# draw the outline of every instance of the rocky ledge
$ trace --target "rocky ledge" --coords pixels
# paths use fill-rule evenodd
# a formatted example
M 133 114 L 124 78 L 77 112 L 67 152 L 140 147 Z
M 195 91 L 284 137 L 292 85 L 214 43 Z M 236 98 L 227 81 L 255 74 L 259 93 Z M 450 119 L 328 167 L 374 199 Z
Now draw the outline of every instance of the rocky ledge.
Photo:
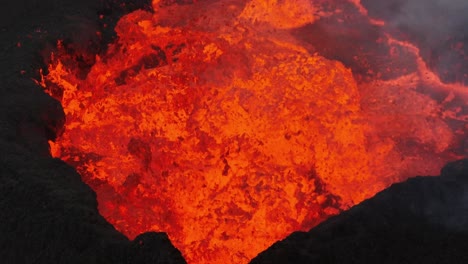
M 468 263 L 468 194 L 468 160 L 460 160 L 446 165 L 441 171 L 441 175 L 434 177 L 414 177 L 404 182 L 395 184 L 371 198 L 345 212 L 326 221 L 307 232 L 295 232 L 283 240 L 276 243 L 253 259 L 250 264 L 297 263 L 424 263 Z

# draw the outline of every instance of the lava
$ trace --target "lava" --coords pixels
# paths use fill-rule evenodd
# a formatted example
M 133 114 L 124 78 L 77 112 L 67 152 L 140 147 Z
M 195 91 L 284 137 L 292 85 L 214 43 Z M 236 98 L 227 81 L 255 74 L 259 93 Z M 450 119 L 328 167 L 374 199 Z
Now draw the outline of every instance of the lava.
M 339 62 L 311 53 L 287 31 L 331 15 L 321 9 L 320 2 L 302 1 L 255 0 L 251 1 L 202 1 L 189 5 L 165 5 L 158 0 L 153 2 L 154 13 L 140 10 L 124 16 L 117 25 L 118 40 L 109 46 L 106 53 L 96 57 L 92 66 L 85 75 L 76 57 L 60 42 L 42 83 L 50 94 L 61 101 L 67 117 L 65 133 L 50 145 L 52 154 L 75 166 L 84 179 L 96 192 L 101 214 L 130 239 L 145 231 L 167 232 L 174 245 L 180 249 L 189 263 L 245 263 L 276 241 L 297 230 L 307 230 L 327 218 L 369 197 L 393 183 L 419 173 L 432 173 L 439 165 L 457 155 L 449 152 L 456 142 L 456 134 L 446 121 L 448 117 L 467 121 L 458 112 L 417 89 L 426 86 L 464 95 L 463 85 L 444 85 L 436 77 L 422 78 L 431 72 L 419 60 L 417 72 L 386 81 L 378 79 L 358 84 L 351 70 Z M 418 59 L 417 49 L 404 42 L 395 44 L 410 49 Z M 394 44 L 398 41 L 388 37 L 385 41 Z

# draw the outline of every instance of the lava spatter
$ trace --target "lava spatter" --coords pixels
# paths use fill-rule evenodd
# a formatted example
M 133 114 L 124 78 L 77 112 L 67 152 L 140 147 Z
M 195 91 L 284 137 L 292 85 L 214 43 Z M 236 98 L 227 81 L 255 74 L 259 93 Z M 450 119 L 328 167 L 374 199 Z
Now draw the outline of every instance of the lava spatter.
M 373 133 L 374 137 L 368 137 L 379 125 L 368 125 L 375 116 L 364 111 L 379 112 L 370 106 L 374 99 L 362 95 L 351 71 L 340 63 L 309 52 L 287 33 L 287 29 L 314 22 L 321 7 L 312 6 L 309 1 L 255 1 L 245 4 L 234 1 L 204 1 L 191 5 L 164 5 L 154 0 L 155 13 L 136 11 L 123 17 L 115 28 L 119 39 L 109 46 L 107 53 L 98 58 L 85 77 L 81 78 L 77 66 L 60 44 L 43 82 L 47 90 L 61 101 L 67 115 L 66 132 L 52 146 L 52 153 L 76 167 L 85 181 L 96 191 L 101 214 L 120 231 L 132 239 L 144 231 L 164 231 L 182 252 L 189 263 L 245 263 L 276 241 L 297 230 L 307 230 L 328 217 L 372 195 L 397 180 L 393 177 L 381 177 L 375 173 L 385 171 L 384 164 L 397 149 L 395 140 L 384 140 L 370 147 L 370 139 L 377 141 L 386 137 L 385 133 Z M 451 133 L 449 129 L 436 134 L 449 144 Z M 410 132 L 395 131 L 401 136 L 410 137 Z M 289 19 L 279 21 L 275 16 Z M 442 151 L 449 146 L 441 144 Z

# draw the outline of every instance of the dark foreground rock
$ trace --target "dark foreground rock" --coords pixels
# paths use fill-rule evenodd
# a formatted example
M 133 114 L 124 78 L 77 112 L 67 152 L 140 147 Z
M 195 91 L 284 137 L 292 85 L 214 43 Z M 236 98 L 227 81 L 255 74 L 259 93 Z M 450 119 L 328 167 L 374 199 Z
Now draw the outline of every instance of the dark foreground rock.
M 11 264 L 59 264 L 101 264 L 186 263 L 181 254 L 171 243 L 164 233 L 146 233 L 131 241 L 116 230 L 98 212 L 95 194 L 81 179 L 74 169 L 60 160 L 50 158 L 48 140 L 52 140 L 62 132 L 65 119 L 63 110 L 59 103 L 44 93 L 32 79 L 40 80 L 39 69 L 46 69 L 44 62 L 58 39 L 71 43 L 82 44 L 71 47 L 77 50 L 87 49 L 91 52 L 99 52 L 113 36 L 113 32 L 102 28 L 103 23 L 99 21 L 99 15 L 111 29 L 120 16 L 134 9 L 147 7 L 151 1 L 102 0 L 64 1 L 48 0 L 3 1 L 0 10 L 0 263 Z M 103 33 L 100 39 L 96 34 L 97 29 Z
M 402 183 L 395 184 L 368 200 L 335 217 L 331 218 L 308 232 L 295 232 L 282 241 L 276 243 L 251 261 L 252 264 L 295 263 L 436 263 L 468 263 L 468 160 L 462 160 L 448 164 L 442 169 L 440 177 L 418 177 L 412 178 Z
M 148 7 L 150 0 L 84 0 L 80 1 L 34 0 L 4 1 L 0 9 L 0 263 L 91 263 L 102 264 L 185 263 L 179 251 L 173 247 L 164 233 L 146 233 L 131 241 L 117 231 L 99 215 L 94 192 L 82 182 L 75 170 L 61 161 L 48 156 L 47 140 L 55 138 L 61 131 L 64 120 L 63 111 L 56 101 L 46 95 L 30 78 L 39 79 L 39 69 L 45 69 L 44 61 L 53 49 L 57 39 L 61 39 L 77 52 L 84 49 L 88 53 L 99 53 L 114 36 L 111 29 L 120 16 L 134 9 Z M 418 177 L 393 186 L 375 197 L 320 225 L 307 233 L 297 232 L 258 256 L 253 263 L 468 263 L 466 250 L 468 245 L 468 180 L 467 161 L 451 164 L 443 169 L 441 177 L 426 178 Z M 406 1 L 394 0 L 398 8 L 382 6 L 383 1 L 363 1 L 370 13 L 389 21 L 388 26 L 410 33 L 417 32 L 413 42 L 420 44 L 430 40 L 426 48 L 422 47 L 422 54 L 431 67 L 439 72 L 445 81 L 467 83 L 466 59 L 457 55 L 466 51 L 466 44 L 465 2 L 456 0 L 461 5 L 449 5 L 449 15 L 436 17 L 443 22 L 447 16 L 458 16 L 464 19 L 444 24 L 437 31 L 424 27 L 439 13 L 439 7 L 422 16 L 416 16 L 421 23 L 412 23 L 413 12 L 406 12 L 426 3 L 421 0 Z M 343 41 L 343 53 L 327 49 L 335 38 L 347 40 L 353 38 L 329 33 L 330 21 L 325 21 L 302 28 L 296 34 L 317 33 L 324 41 L 323 50 L 343 61 L 353 64 L 349 41 Z M 360 32 L 378 38 L 375 28 L 361 28 Z M 440 31 L 451 29 L 448 38 L 438 39 Z M 86 67 L 93 59 L 82 58 Z M 392 78 L 394 72 L 382 72 Z M 352 69 L 365 72 L 364 68 L 357 67 Z M 385 58 L 373 63 L 378 66 Z M 366 47 L 359 43 L 351 47 Z
M 59 160 L 39 156 L 23 147 L 1 141 L 0 146 L 2 150 L 0 157 L 0 258 L 2 263 L 94 263 L 99 264 L 136 263 L 185 263 L 179 251 L 173 247 L 166 235 L 162 233 L 149 233 L 139 236 L 132 242 L 118 232 L 98 213 L 96 199 L 94 192 L 82 182 L 80 177 L 71 167 Z

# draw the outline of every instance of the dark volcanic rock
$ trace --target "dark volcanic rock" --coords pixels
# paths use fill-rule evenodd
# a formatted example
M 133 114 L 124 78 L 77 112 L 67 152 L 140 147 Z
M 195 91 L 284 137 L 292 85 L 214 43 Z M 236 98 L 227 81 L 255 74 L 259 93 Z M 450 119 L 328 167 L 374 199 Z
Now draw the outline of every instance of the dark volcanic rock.
M 253 260 L 251 264 L 295 263 L 468 263 L 468 194 L 468 160 L 462 160 L 448 164 L 442 171 L 441 176 L 433 177 L 416 177 L 394 185 L 340 215 L 331 218 L 308 232 L 295 232 L 282 241 L 276 243 Z
M 308 47 L 310 52 L 317 52 L 327 58 L 339 60 L 346 66 L 351 68 L 356 77 L 373 79 L 378 78 L 385 80 L 392 79 L 413 72 L 416 68 L 414 56 L 404 48 L 395 44 L 389 44 L 381 40 L 388 34 L 397 39 L 415 44 L 420 50 L 420 55 L 432 71 L 436 73 L 443 82 L 468 84 L 468 9 L 468 0 L 389 0 L 385 1 L 361 0 L 362 5 L 367 9 L 370 17 L 384 21 L 386 25 L 380 26 L 370 24 L 367 16 L 362 15 L 351 1 L 341 0 L 327 0 L 323 11 L 332 14 L 313 23 L 294 30 L 293 34 Z
M 156 263 L 166 264 L 175 263 L 185 263 L 178 250 L 172 246 L 170 241 L 166 233 L 147 232 L 136 237 L 132 243 L 131 252 L 131 263 L 137 264 Z
M 394 44 L 390 44 L 380 40 L 385 38 L 385 33 L 381 27 L 369 23 L 368 17 L 360 13 L 356 6 L 349 1 L 345 0 L 328 0 L 326 4 L 323 4 L 324 12 L 328 12 L 333 15 L 324 17 L 311 24 L 292 30 L 292 34 L 312 53 L 317 52 L 324 57 L 342 62 L 345 66 L 351 68 L 356 79 L 372 80 L 376 79 L 389 80 L 408 74 L 416 70 L 415 56 L 406 50 Z M 341 12 L 336 12 L 338 6 Z
M 149 6 L 150 1 L 100 0 L 66 1 L 46 0 L 21 0 L 3 2 L 0 11 L 0 211 L 0 262 L 9 264 L 50 263 L 103 264 L 186 263 L 181 254 L 171 243 L 165 234 L 147 233 L 130 242 L 98 213 L 95 193 L 84 183 L 74 169 L 60 160 L 50 158 L 48 140 L 52 140 L 62 132 L 65 119 L 63 110 L 59 103 L 46 94 L 32 79 L 39 80 L 39 69 L 45 68 L 42 52 L 48 56 L 59 38 L 74 45 L 67 47 L 78 52 L 81 48 L 96 53 L 105 48 L 106 44 L 111 38 L 112 32 L 104 32 L 101 40 L 95 33 L 102 25 L 99 21 L 99 14 L 103 15 L 104 22 L 111 28 L 121 15 L 136 8 Z
M 180 253 L 163 233 L 146 233 L 131 241 L 117 231 L 98 213 L 95 193 L 84 183 L 73 168 L 59 160 L 49 157 L 47 140 L 55 138 L 62 131 L 64 119 L 63 109 L 30 79 L 39 79 L 39 69 L 45 69 L 43 61 L 54 47 L 58 39 L 62 39 L 68 50 L 77 56 L 102 52 L 114 36 L 112 29 L 120 16 L 137 8 L 149 8 L 151 0 L 92 0 L 70 1 L 46 0 L 3 1 L 0 11 L 0 250 L 0 263 L 91 263 L 102 264 L 185 263 Z M 467 160 L 448 165 L 439 177 L 428 178 L 418 177 L 396 185 L 342 214 L 327 221 L 307 233 L 297 232 L 258 256 L 252 263 L 454 263 L 468 263 L 466 252 L 468 244 L 468 201 Z M 363 1 L 373 14 L 383 17 L 397 30 L 415 34 L 414 43 L 425 44 L 427 34 L 429 40 L 423 51 L 423 55 L 433 68 L 439 69 L 445 81 L 467 81 L 466 60 L 458 61 L 460 53 L 467 54 L 466 23 L 444 24 L 443 17 L 437 17 L 444 29 L 453 29 L 452 37 L 442 38 L 431 28 L 427 31 L 411 20 L 401 8 L 386 8 L 381 1 Z M 323 20 L 316 24 L 303 27 L 295 32 L 306 43 L 311 42 L 310 35 L 319 35 L 321 43 L 315 48 L 331 58 L 339 59 L 348 65 L 357 65 L 352 69 L 367 75 L 366 64 L 382 69 L 390 65 L 386 57 L 356 61 L 349 47 L 359 50 L 358 55 L 388 50 L 386 46 L 367 46 L 365 41 L 349 44 L 357 36 L 367 36 L 364 40 L 377 40 L 380 33 L 374 26 L 362 27 L 348 34 L 354 25 L 344 27 L 342 31 L 329 30 L 339 27 L 330 20 Z M 141 62 L 143 67 L 156 67 L 165 61 L 154 57 Z M 86 74 L 86 67 L 93 63 L 93 56 L 79 58 Z M 453 14 L 465 19 L 463 9 L 456 8 L 448 10 Z M 403 74 L 407 72 L 381 71 L 383 77 L 394 78 L 393 74 Z M 163 1 L 163 4 L 188 3 L 192 1 Z M 422 21 L 432 20 L 434 16 L 426 16 Z M 404 14 L 396 21 L 395 14 Z
M 81 179 L 74 169 L 60 160 L 39 156 L 27 149 L 11 143 L 0 141 L 0 147 L 2 151 L 0 158 L 0 224 L 0 257 L 3 263 L 94 263 L 98 264 L 135 263 L 185 263 L 179 251 L 173 247 L 165 234 L 148 233 L 139 237 L 132 242 L 113 228 L 98 212 L 95 194 Z
M 4 92 L 0 98 L 0 118 L 4 124 L 0 130 L 0 138 L 16 143 L 25 147 L 32 151 L 44 156 L 48 156 L 49 146 L 46 140 L 54 140 L 56 136 L 62 134 L 65 121 L 65 115 L 59 102 L 49 96 L 42 91 L 31 81 L 24 80 L 16 82 L 16 90 L 9 92 Z

